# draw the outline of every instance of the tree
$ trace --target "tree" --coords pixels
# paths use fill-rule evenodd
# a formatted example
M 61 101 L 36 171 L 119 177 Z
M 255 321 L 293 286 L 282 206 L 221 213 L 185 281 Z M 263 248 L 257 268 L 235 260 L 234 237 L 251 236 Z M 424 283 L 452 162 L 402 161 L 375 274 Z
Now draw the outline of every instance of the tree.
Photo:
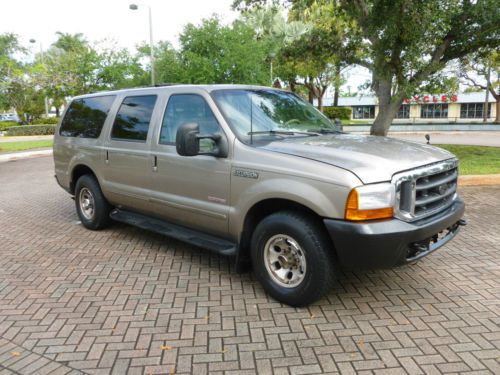
M 464 84 L 468 85 L 471 88 L 483 90 L 489 90 L 489 93 L 492 95 L 496 102 L 496 115 L 495 122 L 500 124 L 500 53 L 497 51 L 480 51 L 472 55 L 462 61 L 458 73 Z M 487 117 L 487 109 L 484 109 L 484 116 Z
M 169 42 L 159 42 L 155 50 L 155 64 L 158 82 L 163 83 L 184 83 L 189 81 L 183 62 L 182 55 L 176 50 L 173 47 Z M 149 55 L 149 46 L 146 51 Z
M 25 51 L 19 43 L 17 35 L 10 33 L 0 34 L 0 109 L 6 110 L 12 107 L 8 94 L 16 77 L 20 76 L 22 73 L 22 64 L 14 58 L 14 54 L 21 52 L 21 53 Z
M 340 19 L 345 19 L 346 32 L 344 44 L 357 47 L 345 56 L 347 63 L 357 64 L 368 68 L 372 73 L 372 88 L 378 97 L 379 112 L 371 128 L 371 135 L 386 135 L 392 122 L 404 98 L 410 96 L 451 61 L 463 58 L 483 48 L 496 49 L 500 43 L 500 29 L 498 25 L 500 8 L 497 0 L 445 0 L 441 1 L 381 0 L 289 0 L 293 7 L 309 8 L 315 4 L 329 4 L 334 6 L 335 11 L 334 15 L 340 15 Z M 236 0 L 236 4 L 263 3 L 259 0 Z
M 199 84 L 204 83 L 229 83 L 262 84 L 268 83 L 268 71 L 266 61 L 270 47 L 254 38 L 254 32 L 251 28 L 239 21 L 235 21 L 231 26 L 222 26 L 218 18 L 214 17 L 202 21 L 200 27 L 188 23 L 180 37 L 181 51 L 180 49 L 181 63 L 185 70 L 187 83 Z
M 382 0 L 357 0 L 351 1 L 343 0 L 339 2 L 345 14 L 356 22 L 351 31 L 366 51 L 366 58 L 351 57 L 351 62 L 367 67 L 372 73 L 372 87 L 377 96 L 379 104 L 379 112 L 372 126 L 371 135 L 386 135 L 392 122 L 404 98 L 410 96 L 424 83 L 446 66 L 448 62 L 462 58 L 482 48 L 499 46 L 500 34 L 498 26 L 499 12 L 498 2 L 491 0 L 481 0 L 474 2 L 466 0 L 424 1 L 394 0 L 390 2 Z

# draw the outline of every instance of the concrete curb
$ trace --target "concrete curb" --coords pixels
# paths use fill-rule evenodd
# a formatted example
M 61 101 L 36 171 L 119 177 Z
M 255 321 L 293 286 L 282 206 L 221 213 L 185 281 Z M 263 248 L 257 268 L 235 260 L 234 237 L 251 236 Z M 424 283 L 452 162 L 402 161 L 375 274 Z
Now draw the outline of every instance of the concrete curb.
M 4 154 L 0 154 L 0 163 L 5 162 L 12 161 L 34 157 L 41 156 L 45 156 L 52 155 L 53 150 L 51 149 L 43 149 L 45 150 L 27 151 Z
M 475 186 L 496 185 L 500 185 L 500 174 L 491 174 L 489 175 L 469 175 L 459 176 L 458 182 L 459 186 Z

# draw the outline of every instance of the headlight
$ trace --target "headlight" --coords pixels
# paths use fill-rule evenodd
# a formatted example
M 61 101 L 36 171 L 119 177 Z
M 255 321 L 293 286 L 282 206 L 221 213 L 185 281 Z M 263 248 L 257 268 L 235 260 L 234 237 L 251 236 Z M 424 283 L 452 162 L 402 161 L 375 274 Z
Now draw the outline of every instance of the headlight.
M 395 190 L 393 185 L 389 183 L 383 183 L 379 184 L 365 185 L 352 189 L 347 200 L 345 212 L 345 219 L 353 221 L 369 220 L 376 219 L 389 218 L 393 216 L 393 209 L 395 194 Z

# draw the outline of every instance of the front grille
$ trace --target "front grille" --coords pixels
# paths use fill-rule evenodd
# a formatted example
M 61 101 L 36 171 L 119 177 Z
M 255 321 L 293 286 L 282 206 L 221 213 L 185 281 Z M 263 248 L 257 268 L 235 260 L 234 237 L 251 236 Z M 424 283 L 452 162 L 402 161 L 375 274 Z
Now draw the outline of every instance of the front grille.
M 411 221 L 430 216 L 439 212 L 445 209 L 451 205 L 456 197 L 458 174 L 458 164 L 457 160 L 450 160 L 419 168 L 406 172 L 400 173 L 394 176 L 393 180 L 396 190 L 396 197 L 395 216 L 407 221 Z

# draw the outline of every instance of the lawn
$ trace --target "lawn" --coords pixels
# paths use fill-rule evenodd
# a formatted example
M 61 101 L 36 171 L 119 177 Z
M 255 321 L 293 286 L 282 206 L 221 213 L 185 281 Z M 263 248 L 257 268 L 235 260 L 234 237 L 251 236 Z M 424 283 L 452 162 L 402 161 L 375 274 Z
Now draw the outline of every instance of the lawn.
M 500 147 L 475 146 L 457 145 L 434 145 L 443 148 L 453 153 L 458 157 L 460 164 L 460 174 L 465 175 L 500 174 Z
M 28 141 L 6 142 L 0 142 L 0 153 L 19 151 L 40 148 L 45 148 L 52 147 L 54 141 L 50 139 L 48 140 L 36 140 Z

